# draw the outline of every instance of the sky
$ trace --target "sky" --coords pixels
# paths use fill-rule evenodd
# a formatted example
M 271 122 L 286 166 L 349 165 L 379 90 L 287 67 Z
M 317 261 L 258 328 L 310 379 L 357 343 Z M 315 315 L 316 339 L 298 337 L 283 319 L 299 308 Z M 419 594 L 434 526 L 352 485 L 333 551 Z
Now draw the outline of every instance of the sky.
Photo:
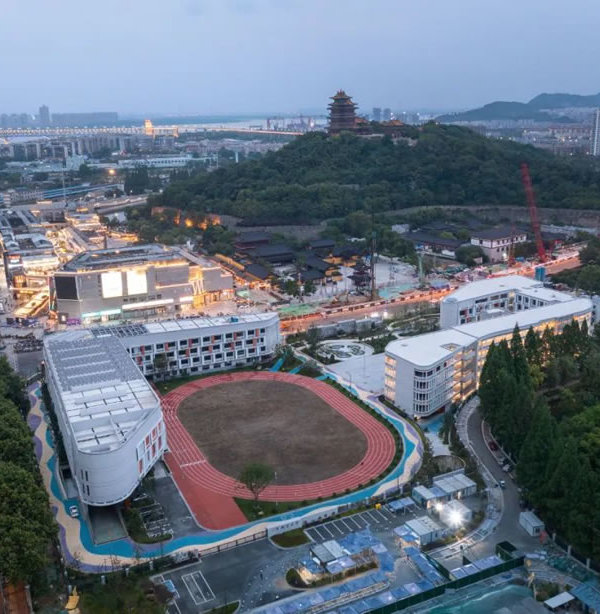
M 0 0 L 0 112 L 36 112 L 41 103 L 49 105 L 51 112 L 116 111 L 122 114 L 226 114 L 324 112 L 329 98 L 337 89 L 344 88 L 367 114 L 374 105 L 399 110 L 455 110 L 475 107 L 497 99 L 526 101 L 541 92 L 599 93 L 600 89 L 600 0 L 445 0 L 27 0 Z

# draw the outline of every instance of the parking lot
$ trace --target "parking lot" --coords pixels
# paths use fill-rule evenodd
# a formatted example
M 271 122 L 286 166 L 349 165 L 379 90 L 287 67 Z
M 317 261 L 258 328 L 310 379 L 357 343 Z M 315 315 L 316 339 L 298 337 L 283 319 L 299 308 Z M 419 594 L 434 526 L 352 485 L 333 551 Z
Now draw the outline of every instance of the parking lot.
M 137 508 L 141 518 L 145 531 L 149 537 L 156 538 L 165 535 L 173 536 L 173 531 L 170 523 L 161 504 L 152 497 L 146 493 L 143 493 L 134 498 L 134 504 Z
M 396 514 L 383 506 L 379 509 L 371 509 L 360 512 L 341 518 L 336 519 L 305 529 L 306 534 L 313 542 L 320 542 L 338 538 L 344 535 L 368 528 L 375 530 L 379 528 L 383 529 L 399 525 L 413 515 L 409 514 Z
M 207 609 L 212 609 L 215 596 L 214 592 L 201 571 L 196 567 L 187 572 L 180 575 L 180 584 L 179 589 L 183 588 L 183 591 L 179 591 L 172 579 L 166 578 L 162 575 L 156 576 L 155 580 L 164 583 L 168 590 L 175 594 L 172 604 L 168 607 L 168 612 L 172 614 L 185 612 L 200 611 Z M 183 609 L 179 608 L 181 603 Z

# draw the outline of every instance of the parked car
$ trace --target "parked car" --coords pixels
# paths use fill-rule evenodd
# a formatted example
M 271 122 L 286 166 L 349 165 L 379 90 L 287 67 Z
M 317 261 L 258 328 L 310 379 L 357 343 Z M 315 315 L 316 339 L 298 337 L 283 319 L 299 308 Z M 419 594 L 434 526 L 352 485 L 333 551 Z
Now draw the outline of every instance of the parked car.
M 511 463 L 505 463 L 502 468 L 504 472 L 508 473 L 508 472 L 512 471 L 512 466 L 509 464 Z
M 490 441 L 488 443 L 489 447 L 492 451 L 496 451 L 498 450 L 498 446 L 494 441 Z
M 500 479 L 499 484 L 502 489 L 504 489 L 506 488 L 506 484 L 505 480 L 501 480 Z
M 68 508 L 69 514 L 70 516 L 74 518 L 78 518 L 80 514 L 77 506 L 75 505 L 73 505 Z

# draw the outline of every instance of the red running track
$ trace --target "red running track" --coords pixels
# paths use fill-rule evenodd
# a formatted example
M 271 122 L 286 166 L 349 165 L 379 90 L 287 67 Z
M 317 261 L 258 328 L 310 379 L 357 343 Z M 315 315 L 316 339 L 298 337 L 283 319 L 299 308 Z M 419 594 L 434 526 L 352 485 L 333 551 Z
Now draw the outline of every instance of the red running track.
M 253 380 L 266 380 L 281 381 L 304 387 L 318 396 L 363 432 L 367 440 L 367 450 L 361 462 L 343 473 L 320 481 L 293 485 L 273 485 L 266 488 L 259 498 L 269 501 L 297 501 L 331 497 L 334 493 L 341 494 L 347 489 L 355 489 L 380 474 L 390 465 L 395 453 L 395 445 L 393 437 L 387 428 L 336 389 L 321 381 L 306 377 L 287 373 L 250 371 L 251 372 L 227 373 L 189 382 L 173 390 L 162 398 L 169 447 L 170 451 L 165 458 L 187 503 L 201 525 L 213 529 L 229 527 L 245 523 L 245 518 L 235 503 L 233 497 L 251 499 L 252 495 L 243 485 L 233 478 L 219 471 L 210 464 L 180 421 L 177 412 L 180 403 L 190 395 L 213 386 L 226 383 Z

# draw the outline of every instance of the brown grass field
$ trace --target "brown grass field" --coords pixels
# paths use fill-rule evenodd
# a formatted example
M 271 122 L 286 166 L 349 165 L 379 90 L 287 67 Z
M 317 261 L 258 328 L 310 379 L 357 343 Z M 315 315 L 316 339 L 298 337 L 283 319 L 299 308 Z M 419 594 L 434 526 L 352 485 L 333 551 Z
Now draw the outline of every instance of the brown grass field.
M 248 381 L 222 384 L 195 393 L 181 402 L 178 413 L 181 422 L 212 465 L 221 472 L 236 478 L 247 463 L 258 462 L 270 465 L 276 472 L 275 484 L 298 484 L 322 480 L 342 473 L 360 462 L 367 450 L 367 442 L 363 433 L 312 392 L 294 384 L 272 381 Z

